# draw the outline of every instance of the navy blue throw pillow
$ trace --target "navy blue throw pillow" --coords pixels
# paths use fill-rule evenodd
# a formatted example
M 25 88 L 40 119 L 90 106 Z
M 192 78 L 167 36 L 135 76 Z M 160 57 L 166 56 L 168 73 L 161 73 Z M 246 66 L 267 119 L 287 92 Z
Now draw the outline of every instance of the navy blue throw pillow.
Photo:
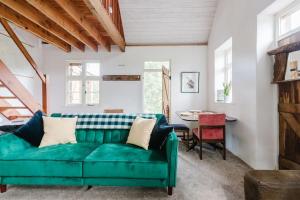
M 152 131 L 151 136 L 149 143 L 149 148 L 152 149 L 161 150 L 168 137 L 170 133 L 173 129 L 173 127 L 168 125 L 168 123 L 165 117 L 166 116 L 162 116 L 157 122 Z
M 15 135 L 25 140 L 32 145 L 37 147 L 39 146 L 41 141 L 44 134 L 43 125 L 43 120 L 42 118 L 43 114 L 39 109 L 34 115 L 28 122 L 14 132 Z

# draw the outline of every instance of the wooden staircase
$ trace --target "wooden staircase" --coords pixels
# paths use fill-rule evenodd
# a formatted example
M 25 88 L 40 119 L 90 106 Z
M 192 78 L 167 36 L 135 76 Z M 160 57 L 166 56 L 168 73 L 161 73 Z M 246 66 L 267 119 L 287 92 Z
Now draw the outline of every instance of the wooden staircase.
M 37 102 L 35 102 L 34 98 L 27 90 L 22 84 L 12 73 L 0 59 L 0 112 L 3 116 L 9 120 L 13 120 L 20 119 L 29 118 L 38 110 L 42 108 Z

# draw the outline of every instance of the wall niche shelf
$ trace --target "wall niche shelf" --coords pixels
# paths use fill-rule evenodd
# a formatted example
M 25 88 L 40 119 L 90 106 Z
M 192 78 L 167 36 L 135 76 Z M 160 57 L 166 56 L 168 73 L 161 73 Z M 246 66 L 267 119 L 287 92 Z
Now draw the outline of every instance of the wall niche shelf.
M 139 75 L 103 75 L 103 81 L 139 81 L 141 80 L 141 76 Z

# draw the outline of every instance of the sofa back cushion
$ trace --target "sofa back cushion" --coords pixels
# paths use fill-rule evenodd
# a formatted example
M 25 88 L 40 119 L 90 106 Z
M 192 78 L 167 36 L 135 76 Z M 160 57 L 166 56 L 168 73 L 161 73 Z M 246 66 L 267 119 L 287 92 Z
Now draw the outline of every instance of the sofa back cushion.
M 77 142 L 80 143 L 96 143 L 100 144 L 109 143 L 126 143 L 127 138 L 129 133 L 129 130 L 123 129 L 78 129 L 77 131 L 76 129 L 76 134 Z
M 76 138 L 78 143 L 95 143 L 99 144 L 110 143 L 121 143 L 125 144 L 127 140 L 129 133 L 130 129 L 77 129 L 76 132 Z M 61 117 L 61 113 L 55 113 L 50 116 L 54 117 Z M 160 114 L 156 114 L 157 121 L 158 120 L 164 115 Z

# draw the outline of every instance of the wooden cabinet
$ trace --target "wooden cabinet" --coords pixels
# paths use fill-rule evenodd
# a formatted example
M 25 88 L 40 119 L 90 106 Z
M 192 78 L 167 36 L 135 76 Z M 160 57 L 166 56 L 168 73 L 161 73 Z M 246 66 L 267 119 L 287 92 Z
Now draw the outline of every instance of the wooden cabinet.
M 275 56 L 274 73 L 273 83 L 278 84 L 279 106 L 278 104 L 279 118 L 279 169 L 300 169 L 300 79 L 288 80 L 284 80 L 287 67 L 289 53 L 291 52 L 300 50 L 300 42 L 296 42 L 279 48 L 268 53 Z
M 293 81 L 283 82 L 279 84 L 279 103 L 278 107 L 279 115 L 279 165 L 280 169 L 300 169 L 300 80 Z

